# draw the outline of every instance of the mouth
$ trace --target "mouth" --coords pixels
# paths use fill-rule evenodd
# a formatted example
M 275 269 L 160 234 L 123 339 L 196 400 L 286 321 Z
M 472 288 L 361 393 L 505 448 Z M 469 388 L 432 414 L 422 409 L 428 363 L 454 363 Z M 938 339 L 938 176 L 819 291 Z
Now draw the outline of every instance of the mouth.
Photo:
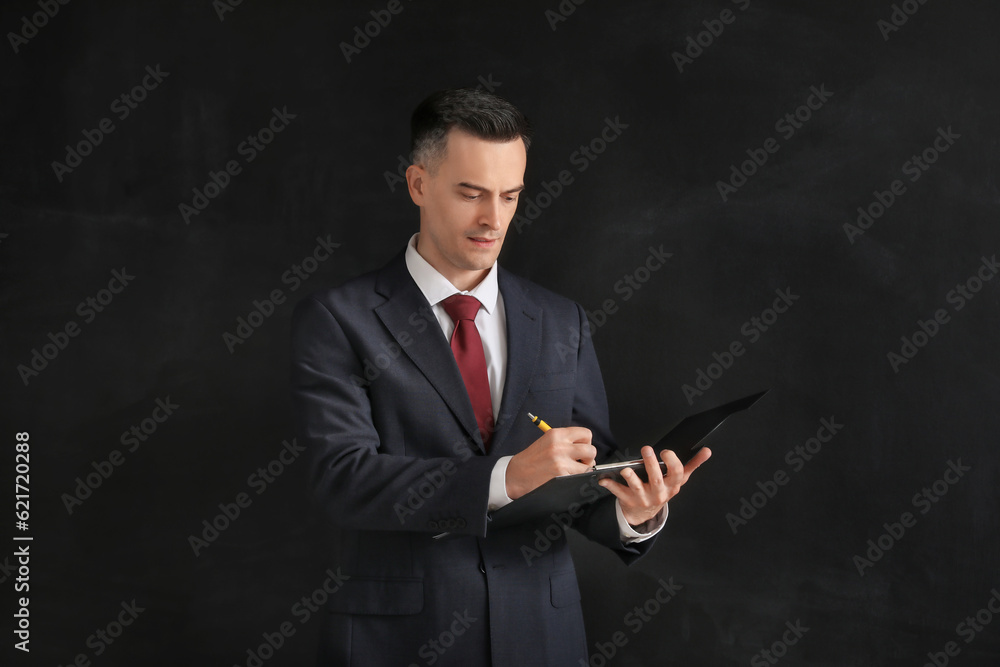
M 487 249 L 494 247 L 500 240 L 495 238 L 479 237 L 468 237 L 470 241 L 474 243 L 477 247 Z

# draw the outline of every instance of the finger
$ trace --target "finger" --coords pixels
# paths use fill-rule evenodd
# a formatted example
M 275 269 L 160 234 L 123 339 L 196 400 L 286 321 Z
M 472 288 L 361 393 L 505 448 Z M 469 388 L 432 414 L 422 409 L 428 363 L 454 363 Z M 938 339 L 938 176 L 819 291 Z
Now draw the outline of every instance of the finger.
M 711 457 L 712 453 L 710 449 L 706 447 L 702 447 L 695 455 L 684 467 L 684 471 L 685 477 L 689 476 L 701 465 Z
M 636 471 L 631 468 L 624 468 L 621 473 L 622 477 L 627 484 L 629 488 L 638 494 L 641 499 L 645 494 L 645 486 L 642 480 L 636 472 Z
M 541 447 L 554 445 L 559 437 L 558 429 L 551 429 L 545 432 L 532 443 L 532 446 L 537 446 Z
M 632 492 L 629 487 L 623 485 L 610 478 L 605 478 L 598 481 L 599 485 L 611 492 L 616 497 L 621 501 L 624 502 L 629 499 Z
M 597 448 L 590 444 L 578 443 L 573 443 L 568 449 L 568 455 L 575 460 L 577 460 L 585 463 L 589 461 L 593 465 L 597 455 Z
M 661 454 L 661 458 L 667 466 L 666 476 L 668 483 L 674 482 L 680 479 L 684 473 L 684 468 L 679 459 L 673 451 L 669 450 L 664 450 Z
M 590 472 L 593 468 L 592 464 L 583 463 L 579 461 L 571 459 L 563 460 L 558 467 L 560 471 L 559 475 L 575 475 Z
M 569 426 L 551 430 L 558 431 L 572 442 L 590 444 L 592 441 L 592 434 L 590 430 L 584 427 Z
M 652 447 L 646 446 L 642 448 L 641 453 L 647 475 L 649 486 L 655 490 L 659 490 L 663 485 L 663 473 L 658 460 Z

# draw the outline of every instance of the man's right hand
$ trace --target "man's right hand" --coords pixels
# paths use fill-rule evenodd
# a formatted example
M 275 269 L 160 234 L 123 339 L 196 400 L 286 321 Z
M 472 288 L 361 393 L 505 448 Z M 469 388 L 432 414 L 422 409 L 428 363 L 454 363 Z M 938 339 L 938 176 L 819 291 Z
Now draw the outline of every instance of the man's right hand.
M 508 464 L 505 483 L 507 495 L 513 500 L 535 489 L 554 477 L 564 475 L 583 473 L 589 470 L 595 465 L 596 449 L 591 443 L 592 435 L 589 429 L 581 427 L 567 427 L 551 429 L 525 449 L 512 457 Z

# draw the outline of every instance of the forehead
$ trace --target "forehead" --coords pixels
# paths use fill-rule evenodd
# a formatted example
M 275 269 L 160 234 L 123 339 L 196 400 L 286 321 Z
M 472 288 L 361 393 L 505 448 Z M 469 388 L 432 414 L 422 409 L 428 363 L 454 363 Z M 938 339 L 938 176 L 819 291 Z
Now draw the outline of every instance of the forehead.
M 509 142 L 497 142 L 481 139 L 461 130 L 451 129 L 446 138 L 446 150 L 445 157 L 440 166 L 450 176 L 456 176 L 462 179 L 475 177 L 481 181 L 495 184 L 502 181 L 504 186 L 518 186 L 523 178 L 526 162 L 526 151 L 523 141 L 519 138 Z

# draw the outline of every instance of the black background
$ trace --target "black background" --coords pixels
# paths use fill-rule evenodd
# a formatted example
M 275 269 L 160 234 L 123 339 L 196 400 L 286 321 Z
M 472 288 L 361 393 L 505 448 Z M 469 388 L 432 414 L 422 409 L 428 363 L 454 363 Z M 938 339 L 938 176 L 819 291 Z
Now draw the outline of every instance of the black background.
M 995 619 L 969 642 L 956 625 L 985 607 L 999 581 L 997 429 L 999 280 L 988 281 L 960 311 L 947 296 L 1000 250 L 997 217 L 998 8 L 989 1 L 903 3 L 916 12 L 886 39 L 878 24 L 894 12 L 890 2 L 586 2 L 551 27 L 558 2 L 402 3 L 403 10 L 348 62 L 341 49 L 386 3 L 245 2 L 220 17 L 211 2 L 89 3 L 78 0 L 61 8 L 18 52 L 4 39 L 0 213 L 4 504 L 13 504 L 14 433 L 31 432 L 31 657 L 6 647 L 14 664 L 67 665 L 81 652 L 98 665 L 236 665 L 284 620 L 297 631 L 267 664 L 310 665 L 320 622 L 298 623 L 290 608 L 324 581 L 322 523 L 307 502 L 305 464 L 295 461 L 259 496 L 246 481 L 292 438 L 287 395 L 287 326 L 294 300 L 385 263 L 416 228 L 416 210 L 392 175 L 408 149 L 408 113 L 431 89 L 485 83 L 524 109 L 538 131 L 529 155 L 525 199 L 548 204 L 532 222 L 510 229 L 502 264 L 597 311 L 610 298 L 616 309 L 594 333 L 619 440 L 632 446 L 688 413 L 770 386 L 767 398 L 710 438 L 716 454 L 673 503 L 667 527 L 651 555 L 627 570 L 611 553 L 574 538 L 593 665 L 747 664 L 798 621 L 809 630 L 781 658 L 781 664 L 839 665 L 923 664 L 952 640 L 961 651 L 952 664 L 992 666 L 1000 655 L 1000 623 Z M 250 492 L 253 503 L 197 557 L 187 541 L 240 492 Z M 178 209 L 232 158 L 243 169 L 188 225 Z M 771 136 L 781 148 L 724 202 L 716 185 Z M 246 341 L 229 350 L 222 337 L 276 288 L 287 297 Z M 843 228 L 897 178 L 907 189 L 853 244 Z M 117 448 L 125 461 L 70 515 L 62 498 Z M 98 657 L 86 641 L 132 599 L 146 610 Z M 60 182 L 52 167 L 107 116 L 116 128 Z M 75 309 L 123 268 L 136 278 L 89 324 Z M 27 385 L 17 370 L 72 320 L 81 330 Z M 274 107 L 296 116 L 250 164 L 238 152 L 239 143 L 269 123 Z M 319 235 L 341 245 L 297 291 L 281 277 L 315 248 Z M 626 616 L 669 577 L 684 588 L 636 633 Z M 133 453 L 119 439 L 168 397 L 180 407 Z M 725 9 L 736 18 L 681 72 L 672 58 Z M 158 65 L 170 75 L 121 121 L 109 106 Z M 854 561 L 907 510 L 917 522 L 863 573 Z M 949 316 L 912 359 L 894 369 L 888 358 L 940 308 Z M 905 163 L 949 129 L 960 136 L 915 183 L 902 171 Z M 691 402 L 682 390 L 737 340 L 747 349 Z M 816 433 L 823 417 L 844 425 L 798 472 L 784 458 Z M 780 470 L 790 478 L 744 526 L 726 519 Z M 790 290 L 798 299 L 752 343 L 740 329 L 774 303 L 776 290 Z M 949 469 L 949 461 L 972 467 L 924 514 L 912 499 Z M 774 124 L 806 102 L 814 85 L 833 94 L 790 138 Z M 572 154 L 599 136 L 608 118 L 628 125 L 583 172 Z M 19 31 L 37 3 L 4 2 L 0 30 Z M 564 168 L 575 178 L 553 201 L 537 197 Z M 653 274 L 634 273 L 660 246 L 673 257 Z M 14 573 L 4 569 L 5 629 L 15 608 Z M 617 630 L 628 640 L 609 661 L 602 654 Z M 626 274 L 647 280 L 631 294 L 619 287 Z

